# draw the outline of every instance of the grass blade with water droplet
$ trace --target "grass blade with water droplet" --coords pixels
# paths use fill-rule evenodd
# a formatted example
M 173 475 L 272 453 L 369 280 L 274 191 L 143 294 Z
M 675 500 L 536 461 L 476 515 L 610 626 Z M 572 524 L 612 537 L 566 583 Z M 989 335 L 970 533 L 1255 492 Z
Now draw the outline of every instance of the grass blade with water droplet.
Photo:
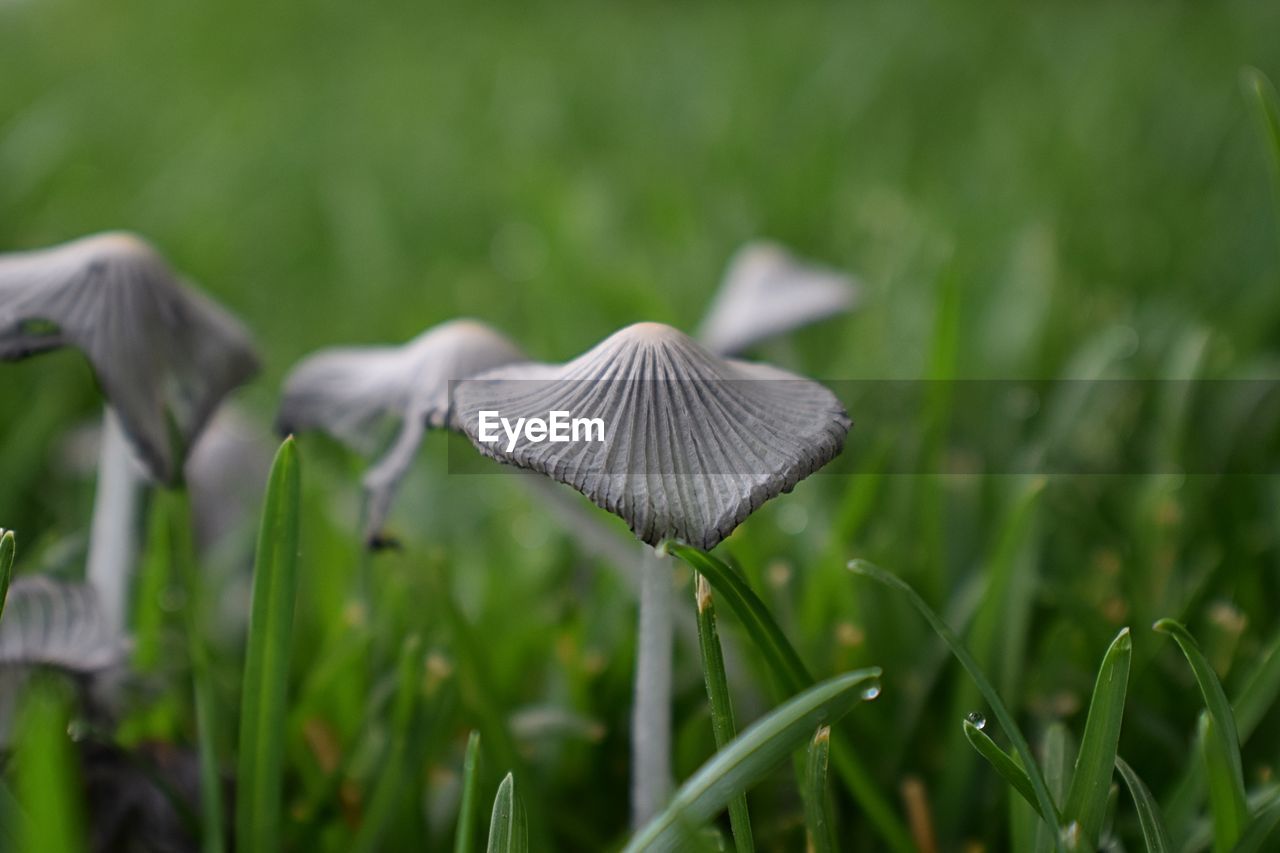
M 527 822 L 522 803 L 515 791 L 513 774 L 508 773 L 501 782 L 495 800 L 491 816 L 487 853 L 522 853 L 528 850 Z
M 827 779 L 830 747 L 830 727 L 825 725 L 817 729 L 807 751 L 803 797 L 808 845 L 807 849 L 813 853 L 832 853 L 835 849 L 834 830 L 829 811 Z
M 1098 673 L 1081 743 L 1063 811 L 1063 820 L 1079 822 L 1087 844 L 1097 847 L 1104 822 L 1126 699 L 1130 665 L 1132 657 L 1132 640 L 1128 628 L 1123 628 L 1107 649 Z
M 300 476 L 296 445 L 292 438 L 285 439 L 276 455 L 268 482 L 255 563 L 240 720 L 239 764 L 236 811 L 237 849 L 249 853 L 274 853 L 279 847 L 286 696 L 297 574 Z
M 1118 754 L 1115 759 L 1115 765 L 1131 794 L 1139 819 L 1141 829 L 1148 853 L 1172 853 L 1172 844 L 1157 805 L 1149 790 L 1136 773 Z
M 819 724 L 834 724 L 860 702 L 872 688 L 878 688 L 880 670 L 874 668 L 855 671 L 824 681 L 788 701 L 748 727 L 732 742 L 713 756 L 679 788 L 666 808 L 635 835 L 624 850 L 631 852 L 677 850 L 690 833 L 722 811 L 733 797 L 746 790 L 800 746 Z
M 703 575 L 695 573 L 694 591 L 700 653 L 714 737 L 718 749 L 722 749 L 736 737 L 737 732 L 722 651 L 717 631 L 714 603 L 710 584 Z M 748 853 L 755 850 L 745 792 L 731 799 L 728 807 L 732 834 L 738 853 Z
M 1239 838 L 1248 817 L 1238 736 L 1234 716 L 1220 682 L 1192 635 L 1176 620 L 1166 618 L 1155 622 L 1154 630 L 1169 635 L 1175 640 L 1189 663 L 1206 705 L 1207 717 L 1203 718 L 1202 744 L 1215 828 L 1215 850 L 1229 851 Z
M 1041 807 L 1037 801 L 1034 787 L 1024 769 L 1009 755 L 1005 752 L 983 731 L 970 720 L 966 719 L 962 721 L 964 736 L 977 752 L 988 761 L 1000 776 L 1013 787 L 1042 818 Z
M 670 541 L 666 546 L 668 552 L 684 561 L 695 571 L 705 576 L 719 596 L 729 605 L 764 658 L 780 688 L 782 697 L 791 697 L 812 686 L 814 679 L 764 604 L 745 581 L 722 561 L 700 549 Z M 913 853 L 915 847 L 905 826 L 889 803 L 883 798 L 870 774 L 847 745 L 837 740 L 832 746 L 832 758 L 843 781 L 872 824 L 891 848 L 900 853 Z
M 866 561 L 854 560 L 849 563 L 850 570 L 904 593 L 933 629 L 945 642 L 976 684 L 1018 755 L 1031 782 L 1042 816 L 1056 814 L 1056 808 L 1025 739 L 1017 727 L 1012 715 L 963 643 L 911 586 L 896 576 Z M 1055 844 L 1061 850 L 1061 841 L 1054 832 Z

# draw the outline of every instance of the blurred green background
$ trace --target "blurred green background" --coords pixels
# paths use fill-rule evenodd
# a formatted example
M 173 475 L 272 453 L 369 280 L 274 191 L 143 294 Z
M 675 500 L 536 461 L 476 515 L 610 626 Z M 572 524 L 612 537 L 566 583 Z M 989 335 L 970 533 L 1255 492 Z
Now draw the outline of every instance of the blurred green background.
M 284 372 L 307 351 L 334 343 L 397 342 L 451 316 L 475 315 L 510 333 L 537 359 L 564 360 L 636 319 L 695 327 L 733 249 L 764 236 L 864 278 L 864 307 L 759 353 L 818 378 L 1275 378 L 1280 370 L 1280 220 L 1258 108 L 1239 83 L 1245 65 L 1280 80 L 1280 4 L 726 4 L 308 3 L 0 0 L 0 251 L 38 247 L 107 228 L 138 230 L 254 329 L 266 369 L 239 401 L 265 428 Z M 923 779 L 944 850 L 972 838 L 1005 850 L 1004 792 L 959 740 L 959 714 L 979 707 L 914 614 L 842 569 L 848 557 L 867 556 L 911 579 L 940 609 L 973 616 L 975 649 L 1034 732 L 1056 717 L 1076 726 L 1102 649 L 1121 624 L 1135 626 L 1136 670 L 1121 753 L 1155 786 L 1185 764 L 1198 701 L 1180 658 L 1146 627 L 1162 614 L 1187 619 L 1231 688 L 1280 625 L 1280 485 L 1273 476 L 1056 478 L 881 476 L 871 453 L 863 476 L 817 478 L 765 508 L 722 548 L 739 560 L 818 674 L 874 662 L 886 668 L 884 696 L 853 716 L 848 733 L 895 804 L 903 778 Z M 378 773 L 386 711 L 366 708 L 386 685 L 403 635 L 419 632 L 431 648 L 415 769 L 390 836 L 403 844 L 447 841 L 452 831 L 451 795 L 467 730 L 508 725 L 539 819 L 558 849 L 599 849 L 624 837 L 633 614 L 629 593 L 506 477 L 448 476 L 443 435 L 429 440 L 394 517 L 406 550 L 373 561 L 370 610 L 355 609 L 359 461 L 319 437 L 303 442 L 306 511 L 289 773 L 290 843 L 344 849 Z M 100 411 L 92 378 L 80 357 L 63 352 L 0 371 L 0 523 L 21 533 L 20 569 L 52 565 L 74 573 L 92 491 L 58 464 L 62 433 Z M 695 649 L 678 645 L 677 771 L 688 774 L 712 749 Z M 1155 399 L 1139 435 L 1167 464 L 1206 450 L 1182 399 Z M 762 847 L 794 849 L 803 827 L 785 772 L 752 797 Z M 740 719 L 768 708 L 761 674 L 726 618 Z M 946 398 L 920 423 L 900 425 L 904 443 L 946 469 Z M 189 713 L 175 705 L 120 736 L 191 743 Z M 1249 780 L 1271 773 L 1280 742 L 1264 725 L 1245 753 Z M 1242 407 L 1207 430 L 1226 446 L 1247 436 L 1256 412 Z M 237 637 L 219 640 L 225 707 L 235 709 Z M 323 742 L 350 761 L 340 799 L 324 788 Z M 880 849 L 854 807 L 842 800 L 849 849 Z M 1080 399 L 1044 401 L 1069 426 L 1103 416 Z M 244 549 L 229 544 L 209 560 L 225 564 L 231 603 Z M 447 601 L 458 606 L 475 633 L 469 644 L 449 625 Z M 1010 567 L 1014 582 L 982 597 L 992 566 Z M 1044 484 L 1029 522 L 1015 509 Z

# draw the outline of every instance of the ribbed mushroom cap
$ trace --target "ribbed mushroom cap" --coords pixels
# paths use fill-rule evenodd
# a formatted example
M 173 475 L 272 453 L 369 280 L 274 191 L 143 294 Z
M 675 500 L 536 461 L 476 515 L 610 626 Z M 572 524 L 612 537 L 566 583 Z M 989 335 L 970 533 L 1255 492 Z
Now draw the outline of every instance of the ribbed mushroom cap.
M 737 354 L 760 342 L 851 309 L 858 299 L 858 285 L 846 274 L 799 260 L 785 249 L 773 243 L 760 242 L 746 245 L 734 255 L 698 332 L 698 340 L 711 351 L 725 355 Z
M 623 329 L 578 358 L 563 365 L 511 365 L 456 384 L 453 413 L 457 425 L 483 454 L 505 463 L 537 471 L 577 489 L 602 508 L 623 518 L 640 539 L 653 546 L 673 537 L 703 548 L 713 548 L 764 502 L 790 488 L 839 454 L 851 423 L 839 401 L 823 386 L 771 366 L 718 358 L 672 327 L 642 322 Z M 495 444 L 480 440 L 480 412 L 492 411 L 514 423 L 518 417 L 547 419 L 553 411 L 567 412 L 572 418 L 600 418 L 604 423 L 605 441 L 519 442 L 509 450 L 505 434 Z
M 526 359 L 512 341 L 485 324 L 461 318 L 435 326 L 401 346 L 342 347 L 322 350 L 301 361 L 286 378 L 278 425 L 282 432 L 318 430 L 331 435 L 361 453 L 370 454 L 376 445 L 380 424 L 387 419 L 401 420 L 400 431 L 391 447 L 367 473 L 363 482 L 369 497 L 367 536 L 376 536 L 385 520 L 399 482 L 411 465 L 426 428 L 445 426 L 449 408 L 449 383 L 495 367 Z
M 162 257 L 143 240 L 124 232 L 91 236 L 48 249 L 0 255 L 0 360 L 14 360 L 68 345 L 81 350 L 90 362 L 102 392 L 153 477 L 168 484 L 179 480 L 184 456 L 223 396 L 256 373 L 259 365 L 248 332 L 235 318 L 204 295 L 184 285 Z
M 10 588 L 3 618 L 0 622 L 0 667 L 49 666 L 77 673 L 91 673 L 111 666 L 121 661 L 124 650 L 102 614 L 95 590 L 86 584 L 59 581 L 41 575 L 30 575 L 15 579 Z

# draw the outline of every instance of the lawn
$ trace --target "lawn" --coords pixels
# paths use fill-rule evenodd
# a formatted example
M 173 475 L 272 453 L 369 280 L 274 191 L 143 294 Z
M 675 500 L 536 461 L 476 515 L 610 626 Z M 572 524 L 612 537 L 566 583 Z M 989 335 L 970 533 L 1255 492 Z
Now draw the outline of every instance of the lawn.
M 183 499 L 154 495 L 146 509 L 128 676 L 101 701 L 72 704 L 74 743 L 58 727 L 10 724 L 5 778 L 30 819 L 54 835 L 98 839 L 108 790 L 155 793 L 159 767 L 192 769 L 203 730 L 234 802 L 250 588 L 283 377 L 309 351 L 337 344 L 398 343 L 455 316 L 477 317 L 508 334 L 537 360 L 565 361 L 636 320 L 695 329 L 734 250 L 764 236 L 861 279 L 861 306 L 750 353 L 826 383 L 845 401 L 855 425 L 841 460 L 756 513 L 713 552 L 754 590 L 815 680 L 878 665 L 882 691 L 832 728 L 831 813 L 840 850 L 1018 850 L 1034 830 L 1034 812 L 970 743 L 969 714 L 1006 751 L 1013 733 L 905 594 L 847 568 L 862 559 L 909 583 L 961 636 L 1046 769 L 1081 741 L 1100 665 L 1129 668 L 1118 752 L 1150 789 L 1181 850 L 1221 845 L 1223 802 L 1179 790 L 1207 762 L 1195 732 L 1207 699 L 1178 643 L 1151 626 L 1165 616 L 1186 624 L 1235 709 L 1251 812 L 1277 808 L 1280 714 L 1280 136 L 1269 135 L 1254 72 L 1280 82 L 1280 4 L 1134 5 L 717 4 L 284 4 L 0 0 L 0 253 L 116 228 L 143 234 L 254 332 L 264 370 L 231 401 L 250 453 L 219 500 L 224 522 L 187 573 L 168 539 Z M 565 489 L 576 522 L 454 435 L 428 434 L 387 527 L 401 547 L 369 554 L 360 546 L 362 458 L 319 433 L 297 436 L 299 557 L 282 731 L 281 847 L 288 850 L 451 849 L 458 825 L 469 733 L 480 731 L 476 834 L 483 845 L 498 784 L 511 770 L 535 850 L 617 850 L 629 839 L 629 742 L 636 647 L 635 567 L 581 546 L 582 525 L 629 548 L 627 527 Z M 84 359 L 69 350 L 0 367 L 0 528 L 17 531 L 16 573 L 82 577 L 95 488 L 78 433 L 101 417 L 101 396 Z M 693 569 L 671 558 L 677 600 L 673 700 L 675 777 L 686 780 L 717 751 L 697 635 Z M 793 694 L 717 587 L 718 628 L 739 729 Z M 810 800 L 785 760 L 747 794 L 757 848 L 803 850 Z M 1103 833 L 1113 849 L 1148 850 L 1130 791 L 1119 773 Z M 857 757 L 867 788 L 856 795 L 835 765 L 837 748 Z M 213 727 L 196 726 L 192 675 L 203 672 Z M 885 380 L 922 398 L 904 410 L 876 402 Z M 158 817 L 133 850 L 162 850 Z M 1048 443 L 1076 449 L 1068 463 L 1038 452 Z M 194 850 L 190 812 L 172 835 Z M 205 605 L 190 619 L 193 576 Z M 1128 626 L 1131 652 L 1109 645 Z

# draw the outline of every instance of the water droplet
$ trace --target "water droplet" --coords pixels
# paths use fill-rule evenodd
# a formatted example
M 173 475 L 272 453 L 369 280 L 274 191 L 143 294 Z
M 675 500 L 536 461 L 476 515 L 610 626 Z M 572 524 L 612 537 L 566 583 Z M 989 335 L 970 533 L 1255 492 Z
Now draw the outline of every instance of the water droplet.
M 876 699 L 881 694 L 881 686 L 877 683 L 869 685 L 860 693 L 862 700 L 869 701 Z
M 984 728 L 986 724 L 986 717 L 977 711 L 971 712 L 966 716 L 967 721 L 976 728 L 980 730 Z

